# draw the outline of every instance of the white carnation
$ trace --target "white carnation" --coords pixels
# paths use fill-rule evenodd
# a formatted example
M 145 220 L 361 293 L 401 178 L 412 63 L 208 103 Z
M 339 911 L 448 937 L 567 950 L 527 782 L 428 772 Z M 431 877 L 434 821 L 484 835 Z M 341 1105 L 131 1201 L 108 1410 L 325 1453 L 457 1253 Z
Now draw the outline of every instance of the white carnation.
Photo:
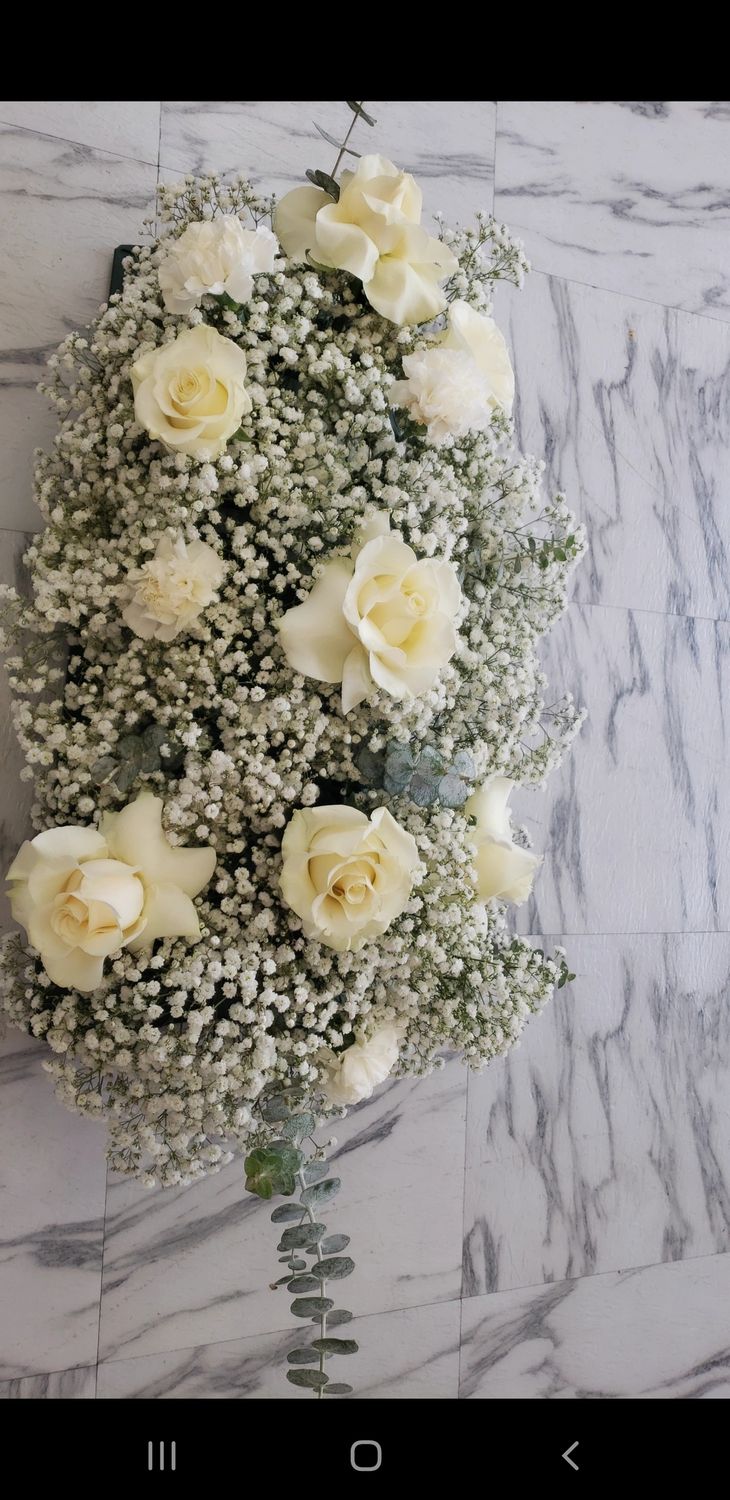
M 351 1105 L 371 1096 L 374 1089 L 390 1075 L 398 1056 L 400 1033 L 395 1025 L 389 1024 L 381 1027 L 366 1041 L 357 1040 L 341 1054 L 325 1061 L 322 1086 L 327 1099 L 333 1104 L 343 1106 Z
M 430 440 L 438 444 L 450 436 L 462 437 L 471 431 L 487 429 L 492 415 L 490 379 L 469 353 L 464 350 L 435 347 L 404 356 L 403 367 L 407 380 L 395 382 L 391 389 L 393 403 L 408 410 L 415 421 L 426 426 Z
M 224 574 L 224 565 L 215 550 L 199 540 L 188 544 L 179 536 L 174 540 L 167 536 L 160 541 L 154 558 L 130 574 L 128 582 L 133 595 L 123 614 L 123 619 L 136 635 L 144 639 L 172 640 L 198 617 L 214 599 Z
M 166 309 L 174 313 L 186 313 L 198 305 L 204 294 L 227 295 L 238 304 L 248 303 L 252 295 L 255 275 L 272 271 L 279 247 L 277 237 L 264 226 L 249 231 L 234 215 L 223 215 L 210 220 L 191 223 L 174 243 L 159 267 L 159 281 Z

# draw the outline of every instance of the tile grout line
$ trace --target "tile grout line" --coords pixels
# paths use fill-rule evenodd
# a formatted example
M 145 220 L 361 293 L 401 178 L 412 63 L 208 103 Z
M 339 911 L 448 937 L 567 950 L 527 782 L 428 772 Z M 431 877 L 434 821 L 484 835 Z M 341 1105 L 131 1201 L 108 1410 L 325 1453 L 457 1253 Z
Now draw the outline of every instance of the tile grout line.
M 730 316 L 726 319 L 696 309 L 680 307 L 671 303 L 666 303 L 619 289 L 608 287 L 538 267 L 534 262 L 530 262 L 530 274 L 546 278 L 611 296 L 624 299 L 627 303 L 638 302 L 645 306 L 650 307 L 682 317 L 693 318 L 700 318 L 707 322 L 724 327 L 730 334 Z M 529 235 L 530 230 L 515 224 L 507 218 L 508 229 L 519 236 Z M 495 182 L 495 204 L 496 202 L 496 180 Z
M 103 1282 L 108 1204 L 109 1170 L 108 1165 L 105 1160 L 105 1187 L 102 1238 L 102 1246 L 99 1287 L 99 1297 L 97 1331 L 97 1345 L 94 1369 L 95 1373 L 95 1382 L 94 1399 L 96 1399 L 100 1353 L 101 1328 L 103 1297 Z
M 112 160 L 124 160 L 136 164 L 154 167 L 155 161 L 126 154 L 122 152 L 113 152 L 67 136 L 56 135 L 51 132 L 36 129 L 31 126 L 21 126 L 12 122 L 0 120 L 0 129 L 10 130 L 20 135 L 30 135 L 38 138 L 56 141 L 60 144 L 79 147 L 99 157 L 108 157 Z

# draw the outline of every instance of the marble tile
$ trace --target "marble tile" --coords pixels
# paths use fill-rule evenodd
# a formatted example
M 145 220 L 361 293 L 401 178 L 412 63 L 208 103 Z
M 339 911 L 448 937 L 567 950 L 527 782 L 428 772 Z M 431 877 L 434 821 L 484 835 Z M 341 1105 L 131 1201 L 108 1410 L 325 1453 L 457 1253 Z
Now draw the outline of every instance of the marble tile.
M 344 101 L 193 102 L 165 101 L 162 106 L 160 161 L 170 179 L 185 171 L 247 172 L 263 191 L 280 194 L 301 181 L 308 167 L 331 171 L 337 152 L 317 134 L 314 120 L 339 141 L 347 131 L 351 116 Z M 416 175 L 424 190 L 424 219 L 439 210 L 452 219 L 470 220 L 478 208 L 492 209 L 492 195 L 495 104 L 483 101 L 377 101 L 366 106 L 378 123 L 372 128 L 358 122 L 350 142 L 358 152 L 379 151 Z
M 542 101 L 500 101 L 498 108 L 494 212 L 524 236 L 528 255 L 537 269 L 609 289 L 730 321 L 730 267 L 726 250 L 730 219 L 730 105 L 726 102 Z
M 730 1250 L 730 1145 L 727 1103 L 730 1092 L 730 933 L 565 938 L 568 960 L 577 977 L 525 1031 L 522 1044 L 497 1066 L 469 1079 L 463 1289 L 466 1296 Z
M 156 165 L 158 158 L 160 122 L 160 101 L 39 101 L 0 101 L 0 123 L 18 127 L 94 148 L 95 152 L 102 151 Z
M 602 933 L 730 930 L 730 786 L 727 775 L 726 705 L 730 700 L 730 624 L 597 606 L 573 605 L 542 644 L 541 654 L 550 685 L 549 702 L 567 687 L 587 709 L 589 718 L 559 770 L 551 776 L 545 789 L 518 789 L 511 798 L 516 818 L 528 827 L 543 862 L 530 901 L 516 910 L 515 923 L 520 932 Z
M 100 1399 L 204 1399 L 301 1398 L 309 1394 L 295 1389 L 286 1379 L 286 1352 L 300 1345 L 308 1324 L 296 1331 L 262 1335 L 142 1357 L 101 1363 L 98 1372 L 98 1394 Z M 347 1330 L 360 1346 L 357 1355 L 331 1362 L 331 1378 L 352 1383 L 356 1399 L 450 1399 L 458 1395 L 460 1306 L 459 1300 L 355 1319 Z
M 58 1102 L 42 1064 L 48 1049 L 12 1028 L 0 1046 L 0 1193 L 2 1200 L 0 1246 L 0 1381 L 92 1364 L 97 1354 L 105 1184 L 105 1126 L 71 1114 Z
M 12 1381 L 0 1383 L 0 1399 L 96 1399 L 96 1366 L 81 1367 L 54 1373 L 20 1378 Z
M 20 844 L 32 831 L 30 823 L 30 810 L 33 800 L 33 787 L 19 780 L 24 760 L 15 735 L 10 715 L 10 695 L 3 663 L 0 659 L 0 764 L 2 771 L 0 782 L 0 876 L 4 876 Z M 0 530 L 0 582 L 25 590 L 27 581 L 22 564 L 23 554 L 31 539 L 29 535 Z M 7 930 L 12 921 L 3 883 L 0 887 L 0 932 Z
M 545 460 L 547 493 L 563 490 L 588 531 L 589 551 L 574 575 L 571 591 L 577 600 L 725 619 L 730 612 L 730 327 L 719 322 L 653 306 L 630 295 L 619 296 L 533 272 L 521 290 L 499 287 L 495 312 L 512 348 L 517 380 L 516 422 L 519 447 Z
M 464 1398 L 499 1399 L 583 1399 L 587 1398 L 720 1399 L 730 1398 L 730 1256 L 724 1255 L 586 1278 L 472 1299 L 463 1305 L 460 1397 Z
M 21 530 L 39 530 L 42 521 L 31 499 L 33 449 L 49 440 L 56 424 L 45 400 L 34 391 L 47 357 L 69 330 L 86 325 L 107 293 L 114 246 L 140 236 L 141 224 L 153 202 L 157 168 L 28 131 L 0 125 L 0 200 L 2 207 L 0 238 L 0 273 L 3 289 L 0 311 L 0 384 L 3 394 L 0 424 L 0 525 Z
M 110 1182 L 107 1205 L 100 1346 L 103 1359 L 151 1353 L 288 1328 L 290 1318 L 287 1290 L 270 1291 L 276 1268 L 276 1237 L 269 1206 L 244 1193 L 240 1160 L 221 1173 L 187 1189 L 147 1191 L 126 1179 Z M 456 1060 L 427 1080 L 394 1082 L 337 1124 L 333 1163 L 344 1185 L 327 1223 L 333 1231 L 349 1233 L 357 1269 L 347 1284 L 345 1305 L 357 1315 L 452 1299 L 459 1294 L 466 1080 L 464 1067 Z

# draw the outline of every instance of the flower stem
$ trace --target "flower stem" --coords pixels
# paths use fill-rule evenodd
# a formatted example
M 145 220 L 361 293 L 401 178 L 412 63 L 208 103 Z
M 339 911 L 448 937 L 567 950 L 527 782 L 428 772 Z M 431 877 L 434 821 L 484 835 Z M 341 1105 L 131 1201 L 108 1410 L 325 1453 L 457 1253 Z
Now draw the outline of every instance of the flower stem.
M 360 115 L 353 113 L 353 118 L 344 141 L 340 147 L 338 156 L 331 174 L 332 178 L 336 180 L 336 175 L 346 150 L 350 136 Z M 364 101 L 357 101 L 359 108 L 362 108 Z
M 325 1340 L 327 1327 L 327 1316 L 325 1311 L 319 1314 L 320 1332 L 320 1339 Z M 323 1375 L 326 1355 L 324 1349 L 319 1350 L 319 1370 Z M 318 1263 L 322 1263 L 323 1259 L 320 1242 L 317 1240 L 316 1251 Z M 310 1223 L 316 1223 L 315 1218 L 309 1206 L 305 1206 L 305 1211 Z M 301 1191 L 305 1189 L 304 1174 L 300 1171 L 297 1175 Z M 324 1392 L 324 1386 L 318 1386 L 314 1393 L 317 1399 L 322 1399 Z M 321 1284 L 321 1295 L 324 1300 L 326 1294 L 326 1279 Z

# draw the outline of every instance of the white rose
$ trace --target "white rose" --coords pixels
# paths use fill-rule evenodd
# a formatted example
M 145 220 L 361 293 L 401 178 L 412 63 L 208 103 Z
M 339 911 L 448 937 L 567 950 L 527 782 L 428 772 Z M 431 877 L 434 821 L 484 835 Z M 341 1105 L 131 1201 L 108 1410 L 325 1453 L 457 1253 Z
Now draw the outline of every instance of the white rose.
M 280 640 L 293 670 L 322 682 L 342 682 L 342 705 L 345 713 L 361 702 L 376 685 L 397 699 L 413 698 L 428 690 L 456 649 L 457 635 L 454 622 L 462 603 L 462 592 L 452 563 L 436 559 L 419 559 L 398 533 L 389 532 L 389 517 L 382 512 L 370 518 L 362 544 L 353 548 L 353 561 L 339 557 L 328 562 L 305 602 L 287 611 L 279 623 Z
M 390 1075 L 398 1057 L 400 1033 L 396 1025 L 387 1024 L 382 1026 L 367 1040 L 356 1039 L 344 1052 L 336 1055 L 329 1053 L 323 1055 L 321 1061 L 323 1073 L 321 1085 L 326 1098 L 334 1105 L 352 1105 L 371 1096 L 374 1089 Z
M 492 392 L 490 381 L 471 355 L 463 350 L 441 347 L 434 347 L 405 356 L 402 362 L 406 380 L 394 382 L 390 393 L 393 404 L 407 409 L 416 422 L 426 425 L 431 442 L 438 443 L 450 436 L 462 437 L 472 430 L 486 429 L 490 425 L 492 410 L 491 402 Z
M 125 622 L 140 638 L 170 641 L 194 621 L 215 597 L 225 572 L 224 564 L 214 549 L 199 540 L 187 544 L 179 535 L 175 540 L 165 536 L 158 545 L 154 558 L 129 574 L 128 583 L 132 597 L 122 615 Z
M 475 841 L 477 848 L 476 870 L 478 899 L 484 902 L 494 897 L 520 904 L 526 900 L 531 892 L 535 871 L 541 860 L 513 841 L 510 814 L 507 804 L 514 782 L 504 776 L 494 775 L 481 788 L 472 794 L 465 804 L 465 812 L 476 819 Z
M 283 863 L 280 880 L 284 900 L 302 920 L 305 935 L 339 951 L 359 949 L 368 939 L 382 934 L 408 903 L 419 858 L 416 842 L 382 806 L 368 816 L 353 807 L 335 805 L 296 810 L 287 826 L 282 842 Z
M 375 154 L 362 157 L 355 172 L 343 171 L 339 201 L 317 187 L 300 187 L 285 195 L 275 212 L 275 228 L 285 253 L 292 259 L 304 259 L 309 250 L 313 259 L 323 265 L 348 271 L 362 281 L 368 300 L 378 313 L 397 324 L 414 324 L 433 319 L 447 306 L 439 282 L 458 268 L 454 255 L 440 240 L 430 237 L 420 225 L 422 195 L 412 176 L 397 169 L 389 160 Z
M 203 294 L 227 295 L 238 304 L 248 303 L 252 295 L 254 275 L 272 271 L 279 246 L 276 237 L 268 228 L 261 226 L 254 230 L 246 229 L 238 218 L 232 215 L 222 215 L 209 220 L 191 223 L 170 248 L 159 269 L 159 281 L 166 309 L 174 313 L 186 313 L 199 304 Z
M 201 324 L 182 333 L 174 340 L 142 356 L 132 368 L 136 418 L 153 439 L 161 440 L 169 447 L 205 461 L 213 460 L 222 453 L 228 440 L 239 427 L 243 416 L 251 409 L 251 400 L 245 388 L 246 355 L 233 341 L 222 336 L 211 327 Z
M 492 318 L 478 312 L 465 302 L 457 299 L 449 308 L 449 327 L 441 341 L 441 348 L 457 350 L 470 354 L 488 382 L 490 390 L 489 403 L 491 410 L 498 405 L 509 414 L 513 404 L 515 388 L 514 376 L 505 339 L 497 325 Z
M 13 917 L 26 929 L 30 943 L 39 953 L 48 976 L 58 986 L 90 993 L 100 985 L 105 958 L 124 947 L 133 951 L 150 946 L 158 936 L 184 936 L 196 941 L 201 934 L 193 899 L 211 879 L 216 861 L 215 851 L 210 847 L 188 848 L 170 846 L 161 828 L 162 800 L 145 792 L 120 812 L 104 814 L 100 828 L 68 826 L 53 828 L 24 843 L 8 872 Z

